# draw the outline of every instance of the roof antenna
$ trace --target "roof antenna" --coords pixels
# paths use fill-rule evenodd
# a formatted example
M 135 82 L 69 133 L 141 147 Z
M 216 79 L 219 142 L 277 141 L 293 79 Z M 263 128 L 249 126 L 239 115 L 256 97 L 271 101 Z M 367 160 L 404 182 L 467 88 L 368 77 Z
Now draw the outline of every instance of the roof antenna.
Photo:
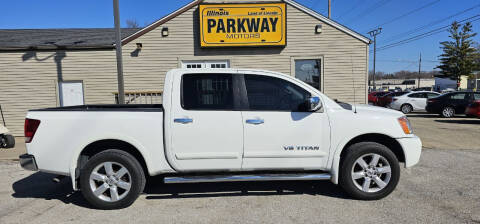
M 357 113 L 356 100 L 356 95 L 354 75 L 353 60 L 352 54 L 350 54 L 351 62 L 352 77 L 352 81 L 354 96 L 354 113 Z

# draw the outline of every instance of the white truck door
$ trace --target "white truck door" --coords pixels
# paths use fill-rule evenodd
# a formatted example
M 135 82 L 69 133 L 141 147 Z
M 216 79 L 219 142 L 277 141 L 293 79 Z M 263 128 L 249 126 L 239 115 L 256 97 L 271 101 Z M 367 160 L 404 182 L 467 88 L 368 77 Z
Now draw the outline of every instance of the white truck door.
M 233 74 L 209 73 L 211 74 L 184 74 L 180 77 L 175 77 L 173 86 L 178 86 L 180 91 L 176 89 L 172 92 L 171 118 L 170 122 L 171 132 L 171 144 L 168 149 L 170 163 L 177 170 L 185 171 L 192 170 L 241 170 L 243 146 L 243 128 L 241 112 L 234 110 L 236 97 L 234 93 Z
M 316 169 L 325 168 L 328 156 L 330 140 L 330 129 L 327 114 L 321 111 L 315 112 L 305 112 L 301 105 L 313 94 L 295 83 L 279 77 L 245 74 L 245 86 L 248 103 L 248 111 L 242 111 L 244 126 L 244 158 L 242 166 L 242 170 L 269 169 Z

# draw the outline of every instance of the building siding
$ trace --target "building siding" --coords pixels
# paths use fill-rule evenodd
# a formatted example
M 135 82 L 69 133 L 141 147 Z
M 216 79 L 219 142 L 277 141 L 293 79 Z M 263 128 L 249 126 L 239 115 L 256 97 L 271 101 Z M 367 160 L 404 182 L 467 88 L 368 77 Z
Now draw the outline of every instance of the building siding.
M 199 26 L 197 6 L 181 14 L 157 28 L 130 42 L 123 46 L 125 91 L 162 90 L 166 71 L 177 68 L 182 60 L 229 60 L 232 67 L 270 70 L 292 75 L 292 58 L 301 57 L 323 58 L 322 79 L 322 91 L 331 98 L 347 102 L 365 103 L 367 93 L 368 45 L 357 39 L 304 13 L 296 8 L 287 4 L 287 47 L 239 48 L 200 48 L 198 38 Z M 83 80 L 85 104 L 114 103 L 113 92 L 117 92 L 116 59 L 114 50 L 83 50 L 81 51 L 12 52 L 0 52 L 0 101 L 8 128 L 17 136 L 23 135 L 23 123 L 27 109 L 59 106 L 56 81 L 60 78 L 66 81 L 73 80 Z M 160 31 L 163 26 L 169 27 L 169 35 L 163 38 Z M 314 30 L 316 24 L 322 24 L 322 34 L 315 34 Z M 136 43 L 142 43 L 142 49 L 136 53 Z M 29 56 L 29 60 L 22 60 Z

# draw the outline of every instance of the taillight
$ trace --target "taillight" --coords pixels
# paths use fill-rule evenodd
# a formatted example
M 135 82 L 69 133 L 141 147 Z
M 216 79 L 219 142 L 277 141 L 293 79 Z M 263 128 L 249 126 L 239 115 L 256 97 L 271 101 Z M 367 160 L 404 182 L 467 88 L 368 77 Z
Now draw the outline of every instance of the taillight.
M 430 99 L 426 101 L 428 102 L 426 103 L 433 103 L 437 100 L 432 99 Z
M 32 141 L 36 131 L 38 128 L 40 124 L 40 120 L 26 118 L 24 127 L 25 141 L 26 143 L 30 143 Z

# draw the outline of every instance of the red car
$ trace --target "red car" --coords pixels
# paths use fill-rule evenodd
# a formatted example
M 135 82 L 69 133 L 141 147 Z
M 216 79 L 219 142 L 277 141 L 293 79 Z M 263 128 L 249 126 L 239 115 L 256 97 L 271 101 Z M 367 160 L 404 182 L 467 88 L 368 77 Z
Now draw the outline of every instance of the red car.
M 369 104 L 373 104 L 376 105 L 378 100 L 378 97 L 380 97 L 390 92 L 372 92 L 368 94 L 368 100 Z
M 477 100 L 467 106 L 465 113 L 467 116 L 476 117 L 480 118 L 480 100 Z
M 383 107 L 385 107 L 391 103 L 393 98 L 394 97 L 403 95 L 409 92 L 388 92 L 388 93 L 382 96 L 377 97 L 377 101 L 375 105 Z

